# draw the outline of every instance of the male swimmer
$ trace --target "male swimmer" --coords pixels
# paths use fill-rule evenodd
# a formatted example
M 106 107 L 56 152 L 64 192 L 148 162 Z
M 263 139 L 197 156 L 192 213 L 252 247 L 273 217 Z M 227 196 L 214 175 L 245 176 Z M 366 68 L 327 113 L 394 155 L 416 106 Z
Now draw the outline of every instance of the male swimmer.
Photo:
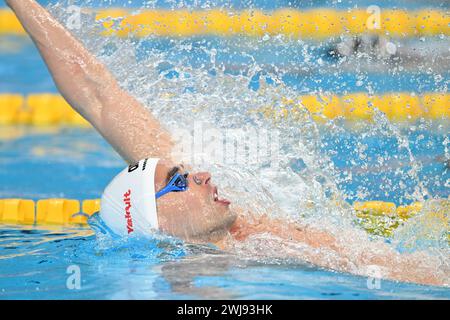
M 418 254 L 401 254 L 381 242 L 361 244 L 359 251 L 350 250 L 346 241 L 341 236 L 289 221 L 254 216 L 230 208 L 230 200 L 221 198 L 209 172 L 186 173 L 188 169 L 171 157 L 172 140 L 170 135 L 144 106 L 122 88 L 109 70 L 48 12 L 33 0 L 5 0 L 14 12 L 36 45 L 52 76 L 57 87 L 67 102 L 93 126 L 130 165 L 117 176 L 105 190 L 102 199 L 100 216 L 115 233 L 126 235 L 131 234 L 150 234 L 155 230 L 192 242 L 203 243 L 213 243 L 223 250 L 229 250 L 240 243 L 253 240 L 255 235 L 269 235 L 279 245 L 279 249 L 270 254 L 298 258 L 321 267 L 363 275 L 367 275 L 366 267 L 374 265 L 382 270 L 382 277 L 402 281 L 436 285 L 448 285 L 448 274 L 430 266 L 431 256 Z M 263 253 L 264 240 L 259 247 Z M 302 249 L 297 251 L 293 247 Z

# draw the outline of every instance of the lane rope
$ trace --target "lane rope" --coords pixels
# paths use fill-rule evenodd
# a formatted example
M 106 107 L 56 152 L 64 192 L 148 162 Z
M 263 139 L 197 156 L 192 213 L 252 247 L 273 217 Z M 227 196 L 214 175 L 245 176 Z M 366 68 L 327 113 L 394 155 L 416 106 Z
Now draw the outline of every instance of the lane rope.
M 450 118 L 450 93 L 426 93 L 420 96 L 403 92 L 396 92 L 381 95 L 371 96 L 365 93 L 353 93 L 341 96 L 333 95 L 306 95 L 300 96 L 295 99 L 283 99 L 281 104 L 263 106 L 248 112 L 260 112 L 269 118 L 283 117 L 290 113 L 300 113 L 306 109 L 314 120 L 321 121 L 328 119 L 342 118 L 346 120 L 355 121 L 365 120 L 372 121 L 377 111 L 386 115 L 388 119 L 395 122 L 414 121 L 418 119 L 445 120 Z M 47 93 L 26 95 L 5 93 L 0 95 L 0 126 L 15 125 L 47 126 L 52 125 L 64 125 L 82 127 L 90 127 L 89 123 L 69 106 L 69 105 L 60 95 Z
M 283 8 L 273 11 L 250 10 L 234 11 L 228 11 L 217 9 L 188 11 L 190 10 L 165 10 L 161 9 L 136 11 L 136 9 L 101 9 L 83 8 L 82 12 L 95 14 L 95 19 L 105 28 L 101 35 L 125 37 L 132 34 L 138 37 L 145 37 L 150 35 L 179 37 L 209 35 L 222 36 L 229 36 L 242 35 L 248 36 L 283 35 L 290 37 L 320 40 L 345 34 L 359 34 L 368 33 L 381 34 L 396 37 L 412 37 L 450 35 L 450 15 L 447 11 L 435 9 L 426 9 L 411 11 L 396 9 L 380 10 L 380 17 L 362 9 L 338 10 L 327 8 L 319 8 L 307 10 L 302 10 Z M 26 34 L 13 12 L 8 9 L 0 9 L 0 34 L 9 34 L 22 35 Z
M 75 225 L 84 227 L 88 226 L 87 222 L 89 217 L 100 210 L 100 199 L 89 199 L 81 201 L 75 199 L 55 198 L 37 200 L 25 199 L 15 198 L 17 199 L 0 199 L 0 224 L 11 225 L 55 225 L 66 226 Z M 450 243 L 449 217 L 450 207 L 450 200 L 446 199 L 438 199 L 426 203 L 418 202 L 414 202 L 408 205 L 398 206 L 391 202 L 379 201 L 373 201 L 355 202 L 352 206 L 354 210 L 356 222 L 369 233 L 373 235 L 388 237 L 392 236 L 395 229 L 409 219 L 422 213 L 421 218 L 427 221 L 433 220 L 436 225 L 444 226 L 447 230 L 447 239 Z

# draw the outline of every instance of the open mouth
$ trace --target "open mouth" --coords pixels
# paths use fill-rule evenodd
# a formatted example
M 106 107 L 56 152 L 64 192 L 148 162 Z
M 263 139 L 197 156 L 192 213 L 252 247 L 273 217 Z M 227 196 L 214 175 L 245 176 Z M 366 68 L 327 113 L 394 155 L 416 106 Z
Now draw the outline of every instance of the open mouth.
M 214 202 L 225 205 L 229 205 L 231 202 L 228 200 L 224 198 L 219 198 L 218 192 L 218 188 L 216 187 L 214 187 L 213 192 L 213 198 Z

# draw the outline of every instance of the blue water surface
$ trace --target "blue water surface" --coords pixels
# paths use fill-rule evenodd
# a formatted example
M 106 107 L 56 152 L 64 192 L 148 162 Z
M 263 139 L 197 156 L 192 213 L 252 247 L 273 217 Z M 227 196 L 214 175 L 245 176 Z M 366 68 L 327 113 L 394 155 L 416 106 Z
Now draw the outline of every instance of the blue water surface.
M 366 278 L 333 272 L 298 263 L 264 263 L 236 257 L 208 247 L 189 246 L 176 239 L 137 239 L 123 240 L 104 237 L 97 238 L 91 229 L 76 227 L 0 225 L 0 299 L 285 299 L 450 299 L 450 289 L 401 283 L 383 280 L 376 287 Z M 0 198 L 26 198 L 35 200 L 54 197 L 83 200 L 100 198 L 103 188 L 126 164 L 94 130 L 63 127 L 34 128 L 13 126 L 0 128 Z M 350 129 L 343 129 L 338 135 L 322 127 L 321 150 L 331 158 L 342 178 L 338 184 L 350 203 L 359 200 L 378 200 L 391 201 L 397 204 L 408 204 L 417 181 L 406 175 L 410 168 L 409 156 L 404 149 L 398 147 L 398 139 L 378 133 L 372 135 L 359 135 Z M 26 37 L 0 37 L 0 92 L 30 93 L 41 92 L 57 92 L 49 73 L 33 45 Z M 433 197 L 448 198 L 450 188 L 445 184 L 450 178 L 449 170 L 444 161 L 445 142 L 449 135 L 448 128 L 438 126 L 399 130 L 409 140 L 412 154 L 421 165 L 418 178 Z M 337 94 L 364 90 L 356 84 L 359 79 L 356 73 L 344 71 L 337 74 L 318 68 L 307 75 L 296 72 L 284 72 L 281 78 L 284 83 L 302 93 L 314 91 L 331 91 Z M 433 91 L 435 87 L 434 74 L 418 70 L 395 74 L 374 71 L 364 75 L 376 93 L 396 91 L 421 92 Z M 219 39 L 193 39 L 193 50 L 186 52 L 176 52 L 160 70 L 169 78 L 177 78 L 177 72 L 171 69 L 170 60 L 184 59 L 186 64 L 196 68 L 208 61 L 202 50 L 195 51 L 195 44 L 213 47 L 228 46 Z M 354 7 L 354 2 L 348 1 L 258 1 L 249 3 L 261 8 L 270 9 L 289 5 L 299 7 L 330 6 L 336 8 Z M 240 68 L 249 62 L 241 54 L 218 54 L 217 63 L 224 66 L 225 72 L 246 74 Z M 286 71 L 286 63 L 305 63 L 302 48 L 291 46 L 278 61 Z M 263 65 L 273 63 L 273 53 L 280 49 L 272 45 L 249 53 Z M 171 45 L 170 40 L 162 39 L 142 43 L 140 47 L 144 55 L 146 50 L 167 51 Z M 309 47 L 309 52 L 329 65 L 335 63 L 327 54 L 329 44 Z M 138 7 L 143 1 L 108 1 L 109 5 Z M 362 162 L 355 148 L 359 142 L 367 145 L 366 158 Z M 390 152 L 392 161 L 383 166 L 376 166 L 377 158 Z M 73 288 L 73 270 L 80 270 L 81 288 Z M 416 8 L 429 6 L 425 3 L 401 1 L 402 6 Z M 389 181 L 394 185 L 402 181 L 406 187 L 402 190 L 387 187 L 383 181 Z M 258 91 L 259 79 L 253 78 L 249 80 L 249 87 Z M 244 5 L 241 1 L 226 1 L 238 9 Z M 172 1 L 158 1 L 157 6 L 168 7 Z M 448 83 L 449 70 L 443 70 L 444 82 Z M 360 6 L 371 5 L 372 1 L 357 1 Z M 379 1 L 379 5 L 392 6 L 390 1 Z M 362 163 L 370 164 L 369 169 L 361 170 Z M 361 199 L 361 187 L 366 195 Z M 344 179 L 351 172 L 352 179 Z M 38 1 L 45 4 L 56 1 Z M 266 77 L 262 71 L 257 77 Z M 90 1 L 102 5 L 103 1 Z
M 393 282 L 382 280 L 380 289 L 369 289 L 374 287 L 367 278 L 332 272 L 305 265 L 283 263 L 269 264 L 245 260 L 208 248 L 192 248 L 175 239 L 122 241 L 118 240 L 96 239 L 92 230 L 83 228 L 0 225 L 0 299 L 181 299 L 185 298 L 200 299 L 228 298 L 238 299 L 409 299 L 450 298 L 450 289 Z M 54 197 L 81 199 L 98 198 L 104 187 L 116 173 L 122 169 L 124 163 L 95 131 L 88 129 L 23 129 L 21 137 L 15 128 L 10 128 L 10 141 L 3 140 L 0 145 L 0 198 L 18 197 L 36 199 Z M 79 268 L 81 275 L 81 289 L 70 289 L 70 277 L 73 266 Z M 350 191 L 356 182 L 344 187 Z

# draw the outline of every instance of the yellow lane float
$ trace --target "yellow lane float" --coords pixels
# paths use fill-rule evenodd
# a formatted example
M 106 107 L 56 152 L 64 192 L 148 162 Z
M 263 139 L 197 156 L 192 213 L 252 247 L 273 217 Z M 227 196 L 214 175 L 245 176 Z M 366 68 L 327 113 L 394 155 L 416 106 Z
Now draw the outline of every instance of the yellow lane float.
M 383 114 L 390 120 L 396 122 L 415 121 L 421 118 L 435 120 L 447 120 L 450 116 L 450 93 L 427 93 L 420 96 L 413 94 L 402 92 L 372 96 L 365 93 L 353 93 L 345 95 L 339 97 L 335 95 L 310 95 L 300 96 L 295 99 L 282 99 L 282 103 L 266 106 L 253 110 L 253 112 L 261 112 L 268 118 L 272 118 L 276 119 L 285 117 L 289 114 L 297 116 L 304 108 L 310 113 L 313 119 L 321 121 L 325 118 L 329 119 L 340 118 L 351 121 L 358 121 L 363 120 L 372 121 L 376 112 Z
M 73 199 L 53 198 L 55 199 L 41 199 L 36 202 L 28 199 L 0 199 L 0 224 L 12 224 L 61 225 L 66 226 L 70 225 L 87 226 L 87 218 L 100 210 L 100 199 L 88 199 L 81 202 Z M 448 229 L 449 217 L 450 201 L 446 199 L 440 199 L 423 203 L 419 202 L 415 202 L 408 205 L 400 206 L 396 207 L 395 203 L 382 201 L 374 201 L 354 202 L 353 209 L 358 223 L 370 234 L 383 236 L 387 237 L 391 236 L 396 228 L 407 220 L 417 215 L 422 212 L 421 219 L 433 219 L 433 228 L 439 227 Z M 434 225 L 437 220 L 438 227 Z M 426 221 L 421 224 L 427 224 Z
M 88 217 L 100 210 L 100 199 L 84 200 L 80 206 L 79 200 L 58 198 L 52 198 L 50 199 L 41 199 L 36 202 L 29 199 L 0 199 L 0 224 L 17 224 L 56 225 L 86 225 Z
M 123 37 L 130 35 L 145 37 L 151 35 L 180 37 L 206 35 L 226 36 L 241 35 L 249 36 L 276 35 L 281 34 L 291 37 L 320 40 L 345 34 L 360 34 L 367 33 L 384 34 L 396 37 L 450 35 L 450 15 L 445 10 L 428 9 L 413 11 L 394 9 L 381 10 L 377 12 L 371 12 L 364 9 L 338 10 L 327 8 L 318 8 L 307 10 L 301 10 L 282 8 L 272 11 L 251 10 L 235 11 L 228 11 L 217 9 L 192 11 L 184 9 L 171 10 L 165 9 L 142 10 L 130 9 L 95 9 L 87 8 L 82 11 L 91 13 L 104 29 L 101 34 L 107 36 L 115 35 Z M 9 9 L 0 9 L 0 34 L 15 34 L 22 35 L 26 34 L 16 17 Z
M 383 113 L 390 120 L 398 122 L 407 121 L 414 121 L 420 118 L 435 120 L 447 120 L 450 116 L 450 93 L 426 93 L 420 96 L 402 92 L 372 96 L 365 93 L 353 93 L 341 96 L 331 95 L 306 95 L 300 96 L 295 99 L 282 99 L 282 105 L 261 107 L 252 112 L 261 112 L 269 118 L 281 112 L 281 116 L 287 116 L 289 112 L 298 112 L 304 110 L 308 111 L 314 120 L 321 121 L 328 119 L 342 118 L 351 121 L 372 120 L 376 111 Z M 69 106 L 67 102 L 58 94 L 31 94 L 27 96 L 9 94 L 0 94 L 0 125 L 12 125 L 23 124 L 37 126 L 62 125 L 87 127 L 91 125 Z

